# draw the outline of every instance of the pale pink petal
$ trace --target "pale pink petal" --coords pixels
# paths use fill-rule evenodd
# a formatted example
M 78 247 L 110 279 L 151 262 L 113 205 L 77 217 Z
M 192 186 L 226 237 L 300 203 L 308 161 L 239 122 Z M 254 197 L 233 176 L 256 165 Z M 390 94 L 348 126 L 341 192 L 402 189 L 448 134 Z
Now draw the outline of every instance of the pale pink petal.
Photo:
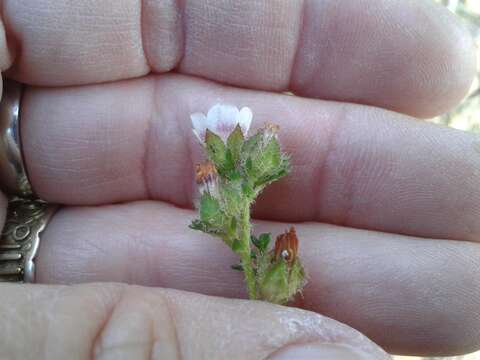
M 244 136 L 247 136 L 252 120 L 253 116 L 251 109 L 247 107 L 244 107 L 240 110 L 238 118 L 238 123 L 240 126 L 242 130 Z
M 228 137 L 228 136 L 234 129 L 237 124 L 237 118 L 239 111 L 235 106 L 229 105 L 220 104 L 216 104 L 208 111 L 207 118 L 207 128 L 212 131 L 218 135 L 225 141 Z
M 196 136 L 200 143 L 204 143 L 205 141 L 205 133 L 203 133 L 203 135 L 200 134 L 196 131 L 198 130 L 193 129 L 193 132 L 195 136 Z
M 193 131 L 194 133 L 201 142 L 204 142 L 205 138 L 205 135 L 207 127 L 207 117 L 202 113 L 195 113 L 190 115 L 191 121 L 192 121 Z

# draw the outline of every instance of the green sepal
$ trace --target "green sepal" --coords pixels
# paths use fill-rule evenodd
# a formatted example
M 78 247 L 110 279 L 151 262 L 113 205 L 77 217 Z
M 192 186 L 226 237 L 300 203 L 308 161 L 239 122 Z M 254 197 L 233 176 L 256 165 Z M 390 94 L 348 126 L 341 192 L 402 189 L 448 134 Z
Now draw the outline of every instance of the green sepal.
M 242 155 L 244 159 L 244 171 L 253 187 L 257 191 L 263 189 L 266 185 L 279 179 L 287 174 L 289 169 L 289 159 L 281 151 L 280 146 L 276 138 L 273 136 L 267 144 L 263 144 L 263 129 L 255 135 L 247 140 L 244 144 Z
M 253 170 L 253 163 L 251 157 L 248 157 L 245 162 L 245 167 L 246 171 L 248 174 L 252 174 Z
M 254 187 L 264 187 L 269 184 L 276 181 L 285 176 L 289 173 L 289 158 L 283 155 L 280 164 L 270 173 L 265 172 L 264 174 L 255 180 Z
M 263 132 L 262 131 L 258 131 L 255 135 L 249 137 L 244 143 L 242 149 L 242 154 L 244 159 L 252 158 L 254 154 L 259 152 L 260 151 L 262 146 L 261 141 L 263 136 Z
M 260 252 L 264 252 L 266 251 L 271 240 L 271 234 L 269 233 L 263 233 L 257 238 L 256 238 L 252 236 L 251 238 L 252 242 L 255 246 Z
M 284 260 L 272 263 L 265 273 L 263 273 L 259 280 L 259 289 L 263 300 L 278 304 L 284 304 L 289 301 L 288 270 L 286 262 Z
M 240 160 L 242 148 L 244 143 L 244 136 L 241 129 L 238 123 L 234 130 L 229 136 L 227 140 L 227 147 L 229 151 L 233 165 L 234 169 Z
M 229 168 L 229 160 L 227 157 L 227 148 L 225 144 L 221 138 L 216 134 L 207 129 L 205 137 L 205 141 L 208 157 L 215 165 L 220 174 L 224 174 Z
M 279 304 L 285 304 L 293 299 L 297 294 L 301 292 L 306 283 L 306 275 L 303 266 L 298 258 L 291 264 L 287 263 L 283 258 L 275 259 L 273 252 L 261 254 L 257 259 L 258 279 L 259 291 L 262 299 L 271 302 Z
M 307 275 L 301 262 L 297 257 L 295 262 L 291 266 L 289 274 L 289 300 L 291 300 L 297 293 L 301 293 L 302 290 L 305 286 L 307 282 Z

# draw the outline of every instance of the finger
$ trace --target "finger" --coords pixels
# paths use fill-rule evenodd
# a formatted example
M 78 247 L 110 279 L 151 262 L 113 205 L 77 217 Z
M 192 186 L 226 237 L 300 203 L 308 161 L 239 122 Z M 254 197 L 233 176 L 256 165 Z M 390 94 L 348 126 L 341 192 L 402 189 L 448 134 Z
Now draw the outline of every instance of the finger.
M 359 0 L 343 1 L 340 7 L 337 1 L 237 1 L 193 0 L 179 3 L 172 0 L 147 1 L 114 0 L 98 2 L 77 1 L 73 7 L 70 2 L 49 0 L 21 1 L 15 0 L 3 2 L 3 17 L 15 57 L 10 74 L 23 82 L 38 85 L 68 85 L 110 81 L 176 69 L 183 73 L 195 75 L 238 86 L 277 91 L 291 90 L 299 94 L 312 97 L 370 104 L 418 116 L 431 116 L 441 113 L 459 101 L 467 91 L 475 73 L 474 46 L 469 34 L 450 12 L 429 1 Z
M 387 354 L 353 329 L 330 319 L 311 313 L 295 309 L 289 309 L 264 303 L 223 299 L 176 291 L 115 284 L 92 284 L 72 287 L 50 286 L 26 286 L 4 285 L 0 287 L 1 344 L 3 358 L 12 359 L 106 359 L 217 359 L 266 359 L 284 359 L 293 357 L 281 357 L 287 353 L 297 359 L 306 354 L 302 359 L 334 358 L 339 359 L 388 359 Z
M 26 92 L 22 107 L 22 139 L 27 166 L 34 188 L 40 196 L 53 202 L 73 204 L 101 204 L 152 198 L 171 202 L 183 207 L 190 207 L 194 196 L 193 163 L 201 161 L 201 147 L 192 135 L 189 113 L 206 110 L 218 101 L 251 106 L 254 113 L 254 126 L 262 126 L 265 121 L 272 121 L 281 125 L 280 141 L 292 156 L 293 171 L 288 177 L 268 189 L 258 203 L 256 217 L 288 221 L 321 221 L 350 226 L 429 237 L 480 240 L 480 144 L 480 136 L 428 124 L 379 109 L 331 102 L 321 102 L 289 96 L 222 87 L 205 81 L 174 75 L 165 75 L 110 84 L 62 89 L 33 89 Z
M 353 326 L 392 353 L 443 355 L 464 353 L 478 349 L 480 317 L 478 312 L 480 300 L 480 244 L 453 241 L 439 241 L 357 230 L 314 223 L 297 224 L 301 256 L 310 277 L 300 305 Z M 101 281 L 111 281 L 168 287 L 220 296 L 245 297 L 242 275 L 229 267 L 239 261 L 221 241 L 187 229 L 194 212 L 159 203 L 141 202 L 130 204 L 91 208 L 77 208 L 63 209 L 55 216 L 44 234 L 36 264 L 38 281 L 49 283 L 71 283 Z M 255 227 L 255 232 L 270 231 L 275 235 L 283 231 L 288 224 L 260 222 Z

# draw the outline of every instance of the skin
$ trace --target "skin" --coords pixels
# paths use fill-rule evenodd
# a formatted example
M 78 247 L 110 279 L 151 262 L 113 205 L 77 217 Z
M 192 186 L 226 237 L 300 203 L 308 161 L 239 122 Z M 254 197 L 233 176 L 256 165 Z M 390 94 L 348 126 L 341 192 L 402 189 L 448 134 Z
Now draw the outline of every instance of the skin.
M 140 1 L 65 2 L 3 0 L 0 39 L 0 66 L 5 75 L 28 84 L 22 104 L 22 137 L 25 159 L 33 188 L 43 199 L 64 204 L 45 231 L 37 261 L 37 281 L 51 285 L 0 286 L 1 339 L 0 348 L 11 358 L 61 359 L 72 353 L 79 357 L 117 358 L 264 358 L 292 345 L 342 343 L 371 359 L 385 358 L 385 354 L 353 329 L 318 314 L 260 303 L 229 299 L 245 296 L 241 277 L 228 268 L 236 260 L 221 243 L 185 228 L 194 215 L 193 163 L 201 159 L 200 149 L 191 133 L 188 115 L 220 101 L 253 108 L 255 127 L 272 120 L 281 126 L 280 141 L 292 156 L 293 174 L 266 191 L 255 207 L 256 229 L 279 233 L 296 221 L 301 253 L 311 277 L 299 306 L 353 326 L 390 352 L 429 355 L 465 353 L 479 348 L 480 250 L 480 163 L 479 136 L 418 121 L 450 109 L 466 94 L 476 68 L 472 39 L 453 15 L 426 0 L 345 0 L 340 8 L 335 0 L 313 1 Z M 5 199 L 0 196 L 0 222 L 4 219 Z M 105 282 L 122 282 L 146 286 L 110 284 Z M 101 285 L 69 285 L 102 281 Z M 291 90 L 304 98 L 284 95 Z

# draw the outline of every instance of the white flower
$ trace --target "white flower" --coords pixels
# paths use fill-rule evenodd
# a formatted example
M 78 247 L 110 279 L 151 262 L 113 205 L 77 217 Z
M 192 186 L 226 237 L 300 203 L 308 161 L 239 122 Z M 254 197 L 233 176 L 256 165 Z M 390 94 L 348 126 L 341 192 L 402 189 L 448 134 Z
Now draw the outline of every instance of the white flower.
M 244 136 L 246 136 L 250 127 L 253 115 L 251 109 L 247 107 L 244 107 L 240 110 L 235 106 L 223 104 L 216 104 L 208 111 L 207 115 L 200 113 L 191 114 L 191 119 L 193 127 L 193 132 L 203 144 L 205 141 L 205 135 L 207 129 L 221 137 L 224 142 L 225 142 L 238 124 L 240 127 Z

